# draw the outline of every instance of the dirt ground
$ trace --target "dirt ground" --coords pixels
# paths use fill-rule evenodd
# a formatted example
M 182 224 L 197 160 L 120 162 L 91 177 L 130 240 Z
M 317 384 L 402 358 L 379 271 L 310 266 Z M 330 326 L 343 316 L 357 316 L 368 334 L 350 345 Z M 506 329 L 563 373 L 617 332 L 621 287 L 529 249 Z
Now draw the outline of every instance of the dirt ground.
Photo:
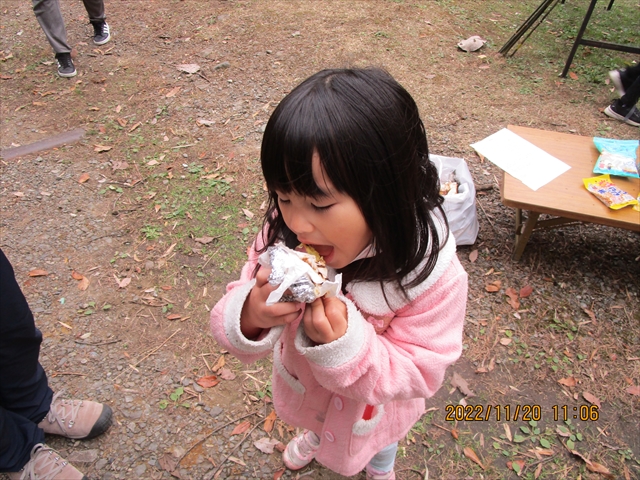
M 148 478 L 343 478 L 315 463 L 298 473 L 284 471 L 280 455 L 260 452 L 253 443 L 267 436 L 286 443 L 296 431 L 270 416 L 269 361 L 245 367 L 219 349 L 209 334 L 208 313 L 242 265 L 246 249 L 259 225 L 265 197 L 258 159 L 262 131 L 273 108 L 294 85 L 324 67 L 382 65 L 408 89 L 420 107 L 432 153 L 465 158 L 475 180 L 480 230 L 476 244 L 459 248 L 459 256 L 470 277 L 463 357 L 450 369 L 443 387 L 427 404 L 428 412 L 401 444 L 397 465 L 398 478 L 583 478 L 640 478 L 640 309 L 640 236 L 633 232 L 586 224 L 534 233 L 520 262 L 511 261 L 515 213 L 500 202 L 499 169 L 478 157 L 469 145 L 511 124 L 580 135 L 636 139 L 640 130 L 607 118 L 602 111 L 616 94 L 604 80 L 608 68 L 591 49 L 580 48 L 571 77 L 559 78 L 570 44 L 554 16 L 510 60 L 500 56 L 499 48 L 534 7 L 515 1 L 294 1 L 145 0 L 105 2 L 113 41 L 96 48 L 81 1 L 61 1 L 78 73 L 72 80 L 56 77 L 52 53 L 30 9 L 30 2 L 7 0 L 0 5 L 0 226 L 0 246 L 12 263 L 44 337 L 41 359 L 54 389 L 108 403 L 115 411 L 115 423 L 106 435 L 84 443 L 53 437 L 46 440 L 93 479 Z M 78 128 L 85 130 L 81 140 L 13 158 L 10 150 Z M 455 45 L 473 34 L 488 40 L 479 52 L 465 53 Z M 618 0 L 616 7 L 640 17 L 637 1 Z M 633 55 L 611 53 L 606 62 L 631 62 Z M 215 373 L 220 384 L 206 384 Z

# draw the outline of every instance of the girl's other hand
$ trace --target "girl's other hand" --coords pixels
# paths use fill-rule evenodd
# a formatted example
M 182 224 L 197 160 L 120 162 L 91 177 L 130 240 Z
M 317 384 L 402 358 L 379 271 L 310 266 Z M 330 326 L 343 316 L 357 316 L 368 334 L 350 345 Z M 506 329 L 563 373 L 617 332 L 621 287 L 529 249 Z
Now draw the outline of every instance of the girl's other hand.
M 269 284 L 268 279 L 271 272 L 271 268 L 261 267 L 256 274 L 256 282 L 244 304 L 241 315 L 241 331 L 246 338 L 253 339 L 257 338 L 264 329 L 268 329 L 275 326 L 284 325 L 293 322 L 300 314 L 302 310 L 302 304 L 290 302 L 280 302 L 270 306 L 265 305 L 268 295 L 278 287 Z
M 303 318 L 304 329 L 309 338 L 318 344 L 323 344 L 331 342 L 343 336 L 347 329 L 347 308 L 345 304 L 336 297 L 321 297 L 310 304 L 310 308 L 306 308 Z

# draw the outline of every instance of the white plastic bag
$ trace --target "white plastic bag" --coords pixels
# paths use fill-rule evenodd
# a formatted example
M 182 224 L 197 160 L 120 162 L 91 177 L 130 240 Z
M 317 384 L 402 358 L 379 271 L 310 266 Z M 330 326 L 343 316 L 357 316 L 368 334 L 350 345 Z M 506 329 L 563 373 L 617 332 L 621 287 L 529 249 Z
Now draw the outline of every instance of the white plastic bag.
M 456 245 L 472 245 L 476 240 L 479 228 L 477 216 L 475 196 L 476 192 L 472 177 L 465 160 L 461 158 L 430 155 L 430 159 L 437 167 L 441 183 L 448 182 L 453 174 L 458 184 L 458 193 L 451 192 L 444 196 L 444 202 L 443 206 L 451 230 L 456 240 Z

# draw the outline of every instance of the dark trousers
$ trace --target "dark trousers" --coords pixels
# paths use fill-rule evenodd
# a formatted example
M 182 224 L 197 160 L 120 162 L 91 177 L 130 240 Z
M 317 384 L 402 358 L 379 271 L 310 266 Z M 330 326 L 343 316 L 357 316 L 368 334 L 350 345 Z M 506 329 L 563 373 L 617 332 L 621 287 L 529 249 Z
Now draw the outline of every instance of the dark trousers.
M 38 360 L 42 334 L 35 326 L 34 318 L 26 300 L 15 278 L 14 269 L 0 248 L 0 472 L 17 472 L 29 461 L 31 449 L 38 443 L 44 443 L 44 432 L 37 425 L 49 411 L 53 393 L 48 384 L 46 375 Z
M 67 34 L 64 21 L 60 9 L 59 0 L 32 0 L 33 9 L 36 17 L 40 25 L 55 53 L 68 53 L 72 51 L 67 41 Z M 90 20 L 90 21 L 105 20 L 105 15 L 104 4 L 103 0 L 83 0 L 84 5 Z
M 633 82 L 625 91 L 625 95 L 621 97 L 621 103 L 626 106 L 632 106 L 637 104 L 640 97 L 640 64 L 625 69 L 625 76 Z

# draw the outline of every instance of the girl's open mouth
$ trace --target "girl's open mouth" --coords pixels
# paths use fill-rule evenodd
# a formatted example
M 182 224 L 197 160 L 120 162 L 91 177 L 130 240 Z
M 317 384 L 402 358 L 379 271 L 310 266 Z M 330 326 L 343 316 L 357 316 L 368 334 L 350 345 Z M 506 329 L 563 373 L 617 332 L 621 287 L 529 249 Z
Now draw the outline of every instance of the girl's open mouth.
M 334 247 L 325 245 L 316 245 L 310 244 L 311 248 L 312 247 L 327 261 L 329 257 L 330 257 L 334 250 Z

